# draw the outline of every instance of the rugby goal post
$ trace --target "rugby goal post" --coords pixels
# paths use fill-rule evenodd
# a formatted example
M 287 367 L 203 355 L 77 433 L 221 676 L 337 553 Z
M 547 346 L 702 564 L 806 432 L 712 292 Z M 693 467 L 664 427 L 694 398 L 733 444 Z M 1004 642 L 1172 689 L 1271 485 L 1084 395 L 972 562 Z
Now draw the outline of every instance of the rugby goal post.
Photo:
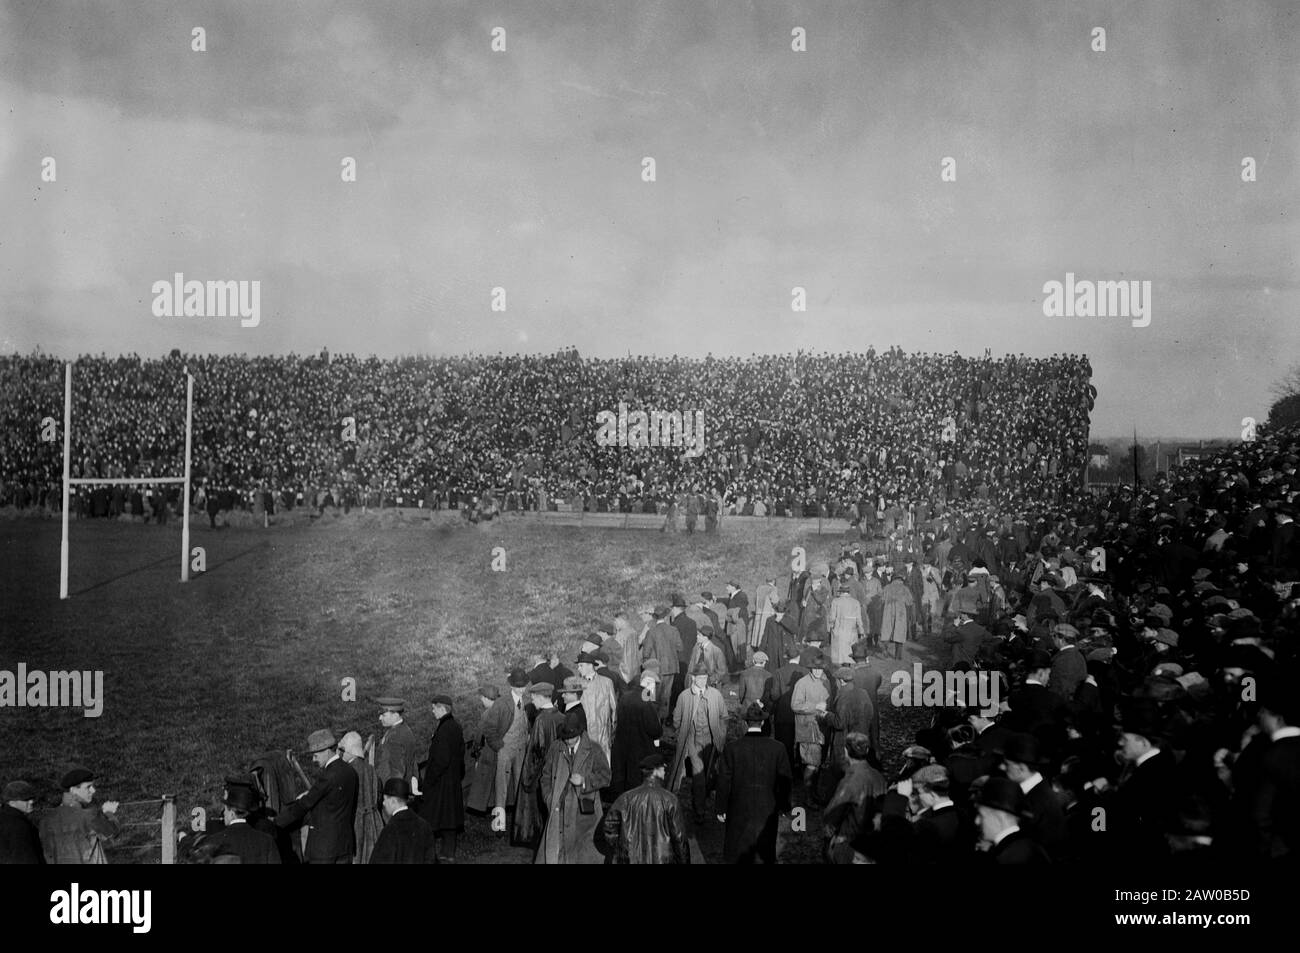
M 63 426 L 63 470 L 62 525 L 60 564 L 60 600 L 69 599 L 69 511 L 71 487 L 75 485 L 136 485 L 183 484 L 181 560 L 180 582 L 188 582 L 190 577 L 189 561 L 192 424 L 194 376 L 185 368 L 187 398 L 186 415 L 184 477 L 122 478 L 71 478 L 72 375 L 74 365 L 70 362 L 65 365 L 65 400 Z

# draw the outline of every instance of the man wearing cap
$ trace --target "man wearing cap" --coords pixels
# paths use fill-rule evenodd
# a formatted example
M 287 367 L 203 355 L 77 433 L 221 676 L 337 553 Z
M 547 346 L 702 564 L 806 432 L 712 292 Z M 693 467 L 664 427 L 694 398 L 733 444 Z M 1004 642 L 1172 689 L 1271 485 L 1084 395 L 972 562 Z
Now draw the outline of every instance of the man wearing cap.
M 45 864 L 39 832 L 30 819 L 36 796 L 36 789 L 26 781 L 18 780 L 6 784 L 0 797 L 0 841 L 0 864 Z
M 842 665 L 835 669 L 834 676 L 838 683 L 834 698 L 821 720 L 830 750 L 830 759 L 840 771 L 847 769 L 847 757 L 844 751 L 844 745 L 849 734 L 855 732 L 865 734 L 870 740 L 875 756 L 879 758 L 879 729 L 874 698 L 855 684 L 855 673 L 852 665 Z
M 321 729 L 310 734 L 306 751 L 323 772 L 310 789 L 282 808 L 276 818 L 276 825 L 288 828 L 307 819 L 309 831 L 303 862 L 310 864 L 352 864 L 356 846 L 354 826 L 358 797 L 358 777 L 354 769 L 341 759 L 334 734 L 328 729 Z
M 405 700 L 395 696 L 385 696 L 375 699 L 380 708 L 379 722 L 384 729 L 375 751 L 375 771 L 381 787 L 389 778 L 398 777 L 417 785 L 420 745 L 413 731 L 404 720 Z
M 902 837 L 900 853 L 914 864 L 962 864 L 968 859 L 972 846 L 972 835 L 950 795 L 951 783 L 948 769 L 942 765 L 932 764 L 919 768 L 910 778 L 897 784 L 896 790 L 911 808 L 911 824 L 906 823 L 906 814 L 897 812 L 898 804 L 887 797 L 882 810 L 882 830 L 890 826 L 891 816 L 901 823 L 891 829 Z
M 513 809 L 528 737 L 528 716 L 526 712 L 528 677 L 521 669 L 515 668 L 508 674 L 509 691 L 496 699 L 484 715 L 480 728 L 485 746 L 495 753 L 494 816 L 499 815 L 503 825 L 505 810 Z M 506 826 L 500 826 L 499 830 L 506 831 Z
M 208 836 L 205 843 L 213 855 L 230 854 L 238 856 L 240 864 L 281 864 L 281 857 L 273 836 L 252 827 L 248 820 L 258 811 L 259 803 L 253 789 L 241 786 L 234 786 L 227 789 L 223 802 L 223 827 Z
M 558 739 L 549 750 L 540 784 L 547 811 L 547 822 L 535 860 L 539 864 L 599 864 L 603 861 L 594 839 L 603 817 L 600 792 L 610 781 L 609 765 L 600 746 L 594 743 L 586 732 L 578 731 L 576 725 L 567 722 L 560 727 Z
M 546 820 L 545 806 L 541 796 L 540 782 L 548 752 L 557 738 L 566 716 L 552 703 L 555 689 L 549 682 L 533 683 L 529 689 L 534 713 L 531 723 L 516 798 L 516 805 L 512 832 L 512 842 L 518 845 L 535 848 L 542 834 Z
M 605 816 L 603 824 L 603 842 L 614 864 L 690 864 L 690 850 L 679 800 L 664 788 L 667 766 L 661 754 L 652 751 L 637 763 L 642 782 L 619 795 Z
M 561 663 L 559 650 L 551 648 L 535 657 L 536 665 L 528 674 L 530 684 L 545 682 L 557 687 L 563 684 L 564 680 L 574 674 Z M 554 700 L 557 705 L 559 701 L 558 696 Z
M 713 640 L 714 631 L 712 625 L 706 622 L 697 631 L 696 643 L 693 648 L 689 663 L 689 668 L 691 672 L 702 666 L 708 670 L 711 677 L 716 678 L 727 671 L 726 660 L 723 651 Z
M 951 646 L 949 666 L 952 670 L 962 663 L 971 668 L 975 665 L 981 647 L 990 636 L 989 631 L 972 619 L 976 611 L 976 598 L 972 589 L 964 588 L 954 592 L 950 610 L 954 618 L 945 629 L 943 635 L 943 641 Z
M 738 688 L 738 709 L 743 712 L 753 703 L 757 703 L 770 713 L 776 701 L 773 676 L 767 669 L 769 659 L 766 653 L 760 650 L 754 653 L 751 666 L 741 673 Z
M 107 864 L 102 843 L 116 836 L 121 829 L 115 817 L 119 802 L 113 801 L 104 802 L 101 809 L 92 803 L 96 789 L 93 783 L 94 774 L 85 768 L 76 767 L 62 777 L 60 785 L 64 792 L 60 806 L 42 817 L 39 828 L 40 838 L 46 862 L 50 864 Z
M 1067 702 L 1072 701 L 1079 686 L 1087 676 L 1087 663 L 1076 644 L 1079 634 L 1078 630 L 1072 625 L 1063 623 L 1056 626 L 1053 633 L 1056 653 L 1052 660 L 1048 684 L 1048 688 Z
M 798 756 L 803 765 L 803 776 L 806 798 L 810 800 L 813 792 L 812 783 L 813 777 L 822 764 L 825 738 L 819 719 L 827 711 L 830 695 L 825 676 L 827 661 L 821 653 L 817 651 L 808 660 L 809 672 L 795 684 L 791 699 L 791 709 L 795 717 L 795 740 L 798 747 Z
M 773 615 L 767 620 L 759 647 L 768 657 L 771 665 L 780 666 L 790 657 L 789 648 L 798 646 L 799 640 L 797 621 L 788 610 L 788 605 L 785 600 L 779 600 L 775 606 Z
M 668 623 L 669 608 L 659 604 L 652 611 L 653 620 L 648 622 L 646 632 L 641 645 L 642 666 L 653 660 L 658 663 L 660 678 L 656 701 L 657 710 L 661 721 L 666 721 L 671 713 L 671 704 L 676 698 L 675 687 L 680 684 L 679 665 L 682 652 L 681 635 L 678 628 Z
M 691 686 L 679 697 L 674 713 L 674 726 L 676 734 L 676 747 L 672 767 L 668 777 L 668 791 L 675 795 L 683 777 L 690 776 L 693 809 L 698 821 L 704 816 L 708 777 L 714 758 L 724 750 L 726 743 L 726 704 L 719 690 L 709 685 L 710 672 L 702 666 L 691 670 Z
M 432 828 L 426 821 L 409 808 L 410 786 L 402 778 L 393 778 L 385 783 L 382 793 L 383 808 L 388 820 L 379 836 L 369 860 L 369 864 L 432 864 L 437 862 L 436 837 Z
M 580 676 L 574 675 L 565 679 L 560 691 L 561 703 L 561 713 L 563 722 L 577 725 L 579 731 L 587 731 L 586 713 L 581 700 L 585 690 L 586 683 Z
M 599 746 L 608 764 L 616 721 L 617 700 L 613 682 L 608 678 L 598 676 L 597 669 L 600 661 L 594 654 L 582 653 L 577 657 L 577 669 L 583 686 L 582 705 L 586 716 L 587 726 L 586 730 L 593 743 Z
M 462 728 L 453 716 L 453 701 L 449 695 L 437 694 L 430 703 L 436 725 L 432 736 L 422 785 L 423 797 L 420 814 L 429 824 L 440 842 L 438 853 L 439 862 L 454 864 L 458 835 L 464 828 L 463 778 L 464 770 L 464 738 Z
M 768 712 L 756 703 L 742 709 L 747 729 L 745 736 L 725 748 L 718 766 L 717 791 L 715 801 L 719 821 L 725 824 L 724 862 L 731 864 L 776 863 L 779 816 L 790 811 L 792 771 L 785 745 L 763 734 L 763 724 Z
M 1050 859 L 1044 850 L 1025 832 L 1020 829 L 1019 816 L 1023 808 L 1023 795 L 1019 785 L 1008 779 L 996 777 L 986 779 L 975 797 L 979 832 L 983 843 L 988 844 L 988 860 L 1000 865 L 1049 864 Z
M 484 684 L 478 688 L 479 701 L 482 706 L 484 714 L 479 721 L 477 729 L 471 736 L 467 749 L 471 762 L 465 786 L 464 805 L 466 810 L 479 814 L 487 813 L 496 804 L 497 764 L 497 750 L 487 743 L 486 730 L 486 715 L 501 698 L 500 688 L 496 685 Z M 499 834 L 502 829 L 498 825 L 496 830 Z

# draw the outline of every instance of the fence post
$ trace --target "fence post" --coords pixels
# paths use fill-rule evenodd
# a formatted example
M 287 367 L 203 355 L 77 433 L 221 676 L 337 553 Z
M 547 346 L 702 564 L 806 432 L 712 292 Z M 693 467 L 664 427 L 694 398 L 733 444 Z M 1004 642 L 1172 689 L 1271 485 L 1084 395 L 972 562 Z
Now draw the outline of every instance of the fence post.
M 162 797 L 163 805 L 161 825 L 161 864 L 174 866 L 177 840 L 175 827 L 176 823 L 176 809 L 174 795 L 164 794 Z

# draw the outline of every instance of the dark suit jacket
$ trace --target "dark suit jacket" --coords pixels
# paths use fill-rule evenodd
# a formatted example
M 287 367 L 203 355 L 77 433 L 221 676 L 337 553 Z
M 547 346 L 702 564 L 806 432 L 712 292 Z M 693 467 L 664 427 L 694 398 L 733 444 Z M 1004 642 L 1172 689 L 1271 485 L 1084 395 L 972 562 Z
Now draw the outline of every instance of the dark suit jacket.
M 229 853 L 239 856 L 241 864 L 281 864 L 281 859 L 275 841 L 271 836 L 254 828 L 248 822 L 229 824 L 211 835 L 207 843 L 219 846 L 215 853 Z
M 46 864 L 40 840 L 38 828 L 30 821 L 28 815 L 6 804 L 0 805 L 0 864 Z
M 1085 658 L 1079 648 L 1067 648 L 1058 652 L 1052 662 L 1048 688 L 1065 700 L 1072 700 L 1078 687 L 1087 676 L 1087 667 Z
M 448 714 L 439 721 L 430 742 L 429 753 L 421 786 L 423 797 L 420 814 L 436 831 L 464 829 L 464 796 L 462 786 L 464 774 L 464 738 L 462 728 L 452 715 Z
M 1042 685 L 1034 684 L 1026 684 L 1012 693 L 1008 701 L 1010 708 L 1020 718 L 1028 718 L 1028 723 L 1059 720 L 1063 715 L 1066 703 L 1063 698 Z
M 989 850 L 989 857 L 994 863 L 1002 865 L 1047 864 L 1051 862 L 1046 852 L 1027 835 L 1024 831 L 1020 830 L 1013 833 Z
M 435 834 L 429 823 L 408 808 L 390 818 L 377 839 L 370 860 L 370 864 L 432 864 L 437 862 Z
M 717 770 L 716 809 L 727 817 L 724 841 L 724 863 L 752 860 L 761 845 L 774 852 L 778 814 L 788 810 L 792 779 L 790 763 L 784 744 L 757 733 L 749 733 L 724 749 Z
M 1121 777 L 1115 791 L 1110 829 L 1117 839 L 1122 851 L 1134 860 L 1147 861 L 1163 859 L 1169 853 L 1164 834 L 1169 829 L 1179 796 L 1176 763 L 1171 753 L 1163 748 L 1159 753 Z
M 918 817 L 913 826 L 914 844 L 910 859 L 913 863 L 954 865 L 966 862 L 971 852 L 971 837 L 966 825 L 955 805 L 948 805 L 933 811 L 928 811 Z
M 330 862 L 342 857 L 351 857 L 355 852 L 354 820 L 358 795 L 358 777 L 355 770 L 339 756 L 324 767 L 320 777 L 302 797 L 285 805 L 276 817 L 276 824 L 282 827 L 289 827 L 305 818 L 310 828 L 304 859 L 308 863 Z
M 1287 737 L 1274 742 L 1265 749 L 1259 783 L 1255 796 L 1254 808 L 1255 822 L 1258 833 L 1258 852 L 1261 859 L 1294 861 L 1300 858 L 1300 737 Z
M 1025 795 L 1025 806 L 1022 826 L 1025 832 L 1052 857 L 1064 848 L 1067 837 L 1067 829 L 1064 812 L 1049 781 L 1045 777 Z

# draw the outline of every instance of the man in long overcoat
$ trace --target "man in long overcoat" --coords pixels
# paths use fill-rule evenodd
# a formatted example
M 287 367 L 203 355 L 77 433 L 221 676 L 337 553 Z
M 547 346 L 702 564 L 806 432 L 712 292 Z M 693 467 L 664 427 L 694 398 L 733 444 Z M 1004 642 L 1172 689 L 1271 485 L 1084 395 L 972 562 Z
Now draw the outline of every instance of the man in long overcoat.
M 713 758 L 724 749 L 726 742 L 726 704 L 719 690 L 708 685 L 710 673 L 706 667 L 691 669 L 691 685 L 679 697 L 674 713 L 674 725 L 676 733 L 676 748 L 667 787 L 669 793 L 675 794 L 690 764 L 692 802 L 697 818 L 703 815 L 707 793 L 707 780 Z
M 462 781 L 464 770 L 464 739 L 461 727 L 452 715 L 453 701 L 448 695 L 436 695 L 431 703 L 436 725 L 431 741 L 422 784 L 423 799 L 420 814 L 434 830 L 441 842 L 438 853 L 439 862 L 454 863 L 457 837 L 464 828 L 464 811 Z
M 624 690 L 618 701 L 616 724 L 611 755 L 612 779 L 609 792 L 614 796 L 639 786 L 643 780 L 640 764 L 643 759 L 656 751 L 656 741 L 661 737 L 663 728 L 653 701 L 657 675 L 651 670 L 644 673 L 640 682 Z
M 610 770 L 602 748 L 593 742 L 587 733 L 578 731 L 575 725 L 565 723 L 560 729 L 559 737 L 550 747 L 541 780 L 541 788 L 548 812 L 547 823 L 535 861 L 539 864 L 601 864 L 604 860 L 595 844 L 595 835 L 604 815 L 599 792 L 610 782 Z
M 725 823 L 724 859 L 727 863 L 750 864 L 758 860 L 771 864 L 775 863 L 779 815 L 788 811 L 792 777 L 792 771 L 785 745 L 761 734 L 766 711 L 755 703 L 744 712 L 748 733 L 726 749 L 719 764 L 716 803 L 719 820 Z

